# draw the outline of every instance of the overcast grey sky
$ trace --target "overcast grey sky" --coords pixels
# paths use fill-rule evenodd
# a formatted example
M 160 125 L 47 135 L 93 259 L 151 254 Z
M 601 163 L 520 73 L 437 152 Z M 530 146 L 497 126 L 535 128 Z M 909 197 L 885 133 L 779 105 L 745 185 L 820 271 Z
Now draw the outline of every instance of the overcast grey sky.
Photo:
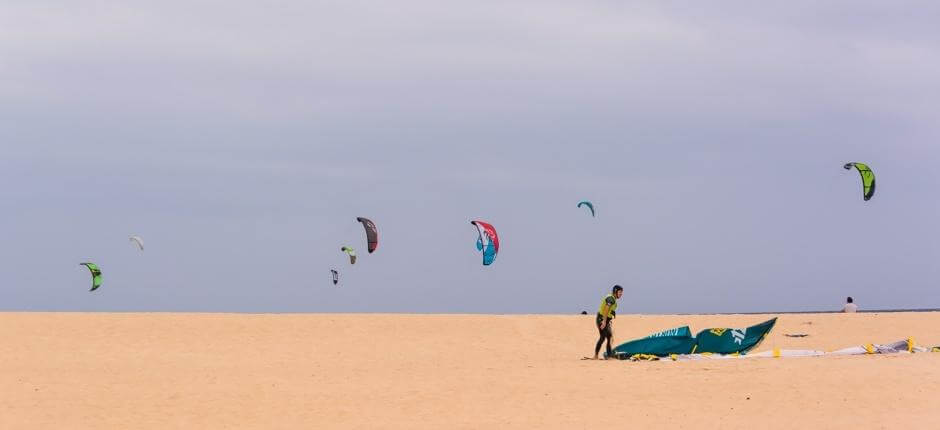
M 0 310 L 574 313 L 593 309 L 614 282 L 626 286 L 623 312 L 656 313 L 834 309 L 851 294 L 863 309 L 940 307 L 937 276 L 940 169 L 940 7 L 936 2 L 792 1 L 788 2 L 544 1 L 493 2 L 375 1 L 0 1 L 0 193 L 0 258 L 6 276 Z M 497 227 L 503 245 L 494 265 L 483 268 L 470 219 L 484 219 Z M 859 174 L 841 169 L 849 160 L 870 163 L 879 180 L 875 197 L 863 203 Z M 377 222 L 381 243 L 376 254 L 367 255 L 359 215 Z M 104 271 L 104 286 L 90 294 L 84 260 L 96 261 Z M 339 249 L 344 243 L 361 250 L 358 264 L 350 266 Z M 596 220 L 575 206 L 582 198 L 596 202 Z M 148 248 L 140 254 L 127 239 L 132 233 L 143 237 Z M 341 286 L 330 284 L 330 268 L 341 270 Z

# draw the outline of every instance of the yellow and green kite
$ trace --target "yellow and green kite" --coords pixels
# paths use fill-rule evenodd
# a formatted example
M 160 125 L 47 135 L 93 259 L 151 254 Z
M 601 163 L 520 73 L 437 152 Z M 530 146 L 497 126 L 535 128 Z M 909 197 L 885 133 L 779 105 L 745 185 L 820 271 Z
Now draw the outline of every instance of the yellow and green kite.
M 853 167 L 855 167 L 861 176 L 863 188 L 863 198 L 866 202 L 871 199 L 875 191 L 875 176 L 872 170 L 866 164 L 855 162 L 851 162 L 844 165 L 844 169 L 849 170 Z
M 85 262 L 86 263 L 79 263 L 87 268 L 88 268 L 92 276 L 92 288 L 88 291 L 94 291 L 101 286 L 102 282 L 102 273 L 99 267 L 95 263 Z

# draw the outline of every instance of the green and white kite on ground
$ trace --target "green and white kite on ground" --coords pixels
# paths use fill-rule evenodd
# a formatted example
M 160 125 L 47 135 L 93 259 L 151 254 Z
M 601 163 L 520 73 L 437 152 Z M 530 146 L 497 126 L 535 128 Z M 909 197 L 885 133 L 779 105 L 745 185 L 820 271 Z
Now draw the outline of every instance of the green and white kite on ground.
M 759 324 L 744 328 L 711 328 L 703 330 L 693 337 L 688 326 L 679 327 L 652 334 L 647 337 L 626 342 L 613 349 L 613 357 L 621 359 L 628 359 L 634 356 L 663 357 L 675 354 L 745 354 L 760 343 L 775 325 L 776 317 Z
M 863 198 L 866 202 L 871 199 L 875 191 L 875 176 L 869 166 L 863 163 L 853 162 L 844 164 L 843 168 L 850 171 L 853 166 L 857 169 L 861 176 L 863 188 Z
M 101 286 L 102 282 L 102 273 L 99 267 L 95 263 L 85 262 L 86 263 L 79 263 L 87 268 L 88 268 L 92 276 L 92 288 L 88 291 L 94 291 Z

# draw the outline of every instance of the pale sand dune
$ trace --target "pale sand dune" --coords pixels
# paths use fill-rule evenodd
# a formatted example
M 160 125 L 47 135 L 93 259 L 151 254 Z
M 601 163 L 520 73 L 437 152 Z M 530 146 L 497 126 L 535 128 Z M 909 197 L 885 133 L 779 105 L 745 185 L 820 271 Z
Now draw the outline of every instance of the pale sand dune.
M 160 428 L 214 429 L 219 428 L 562 428 L 940 428 L 940 353 L 902 355 L 641 363 L 579 360 L 592 352 L 595 336 L 592 316 L 388 315 L 328 315 L 0 313 L 0 429 Z M 757 350 L 775 348 L 832 350 L 870 342 L 885 343 L 913 336 L 920 345 L 940 345 L 940 313 L 902 313 L 894 314 L 783 314 L 773 332 Z M 622 316 L 615 323 L 617 342 L 688 323 L 694 331 L 717 326 L 743 327 L 768 319 L 765 315 L 671 316 Z M 808 338 L 786 338 L 782 333 L 808 333 Z

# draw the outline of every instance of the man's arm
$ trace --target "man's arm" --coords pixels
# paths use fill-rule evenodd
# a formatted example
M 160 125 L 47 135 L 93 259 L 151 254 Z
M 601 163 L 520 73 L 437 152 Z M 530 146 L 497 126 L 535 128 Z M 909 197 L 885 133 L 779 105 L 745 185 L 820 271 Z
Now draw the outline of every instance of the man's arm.
M 614 312 L 611 307 L 616 301 L 611 297 L 607 297 L 603 306 L 601 314 L 603 318 L 601 325 L 602 330 L 609 322 Z

